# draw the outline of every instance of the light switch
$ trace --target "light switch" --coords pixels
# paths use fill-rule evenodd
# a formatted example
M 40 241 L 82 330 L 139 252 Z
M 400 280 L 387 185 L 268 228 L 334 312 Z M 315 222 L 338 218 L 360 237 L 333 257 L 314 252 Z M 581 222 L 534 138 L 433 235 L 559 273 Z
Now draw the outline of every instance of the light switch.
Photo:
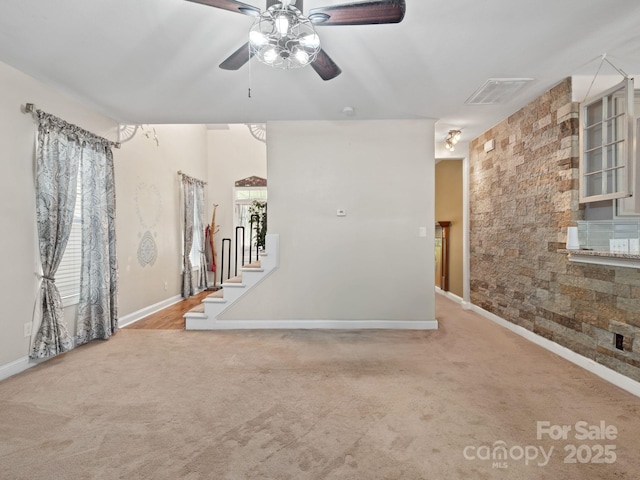
M 427 237 L 427 228 L 425 227 L 419 227 L 419 231 L 418 236 L 421 237 Z

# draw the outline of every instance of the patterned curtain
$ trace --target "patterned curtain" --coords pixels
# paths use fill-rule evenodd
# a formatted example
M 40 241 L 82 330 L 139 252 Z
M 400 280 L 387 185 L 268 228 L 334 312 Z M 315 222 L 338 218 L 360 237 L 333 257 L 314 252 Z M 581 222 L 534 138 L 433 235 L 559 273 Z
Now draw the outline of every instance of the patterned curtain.
M 195 182 L 189 177 L 183 174 L 182 178 L 183 200 L 183 216 L 184 220 L 183 237 L 183 244 L 184 248 L 183 253 L 182 293 L 182 298 L 187 298 L 191 296 L 195 293 L 192 277 L 192 265 L 189 257 L 193 243 L 194 215 L 194 202 Z
M 196 216 L 198 224 L 194 227 L 198 229 L 199 233 L 196 237 L 199 242 L 198 249 L 200 257 L 200 265 L 198 283 L 198 287 L 201 291 L 208 287 L 207 270 L 207 260 L 205 252 L 205 230 L 206 222 L 204 214 L 205 204 L 204 184 L 199 183 L 195 185 Z
M 78 168 L 81 149 L 77 137 L 73 136 L 65 123 L 43 112 L 36 111 L 35 115 L 38 126 L 38 146 L 36 154 L 36 209 L 38 240 L 43 273 L 40 294 L 40 304 L 42 308 L 42 319 L 34 340 L 30 355 L 32 359 L 47 358 L 72 349 L 73 342 L 65 327 L 62 301 L 55 283 L 55 275 L 67 244 L 72 225 L 76 198 Z
M 113 160 L 112 152 L 109 144 L 96 142 L 84 145 L 80 168 L 83 194 L 82 213 L 82 252 L 81 285 L 78 309 L 78 320 L 77 343 L 79 345 L 98 339 L 108 339 L 117 331 L 117 269 L 115 223 L 115 194 Z

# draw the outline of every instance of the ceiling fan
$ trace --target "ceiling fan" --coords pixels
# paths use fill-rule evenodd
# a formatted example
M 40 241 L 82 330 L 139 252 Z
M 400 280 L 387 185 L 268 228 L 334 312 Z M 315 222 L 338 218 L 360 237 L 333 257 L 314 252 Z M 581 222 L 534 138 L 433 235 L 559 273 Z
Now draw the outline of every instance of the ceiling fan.
M 257 7 L 234 0 L 186 0 L 188 1 L 247 15 L 256 18 L 250 34 L 250 41 L 239 48 L 220 64 L 220 68 L 228 70 L 237 70 L 245 64 L 255 55 L 264 63 L 283 68 L 290 68 L 310 64 L 323 80 L 329 80 L 339 75 L 342 71 L 321 47 L 313 26 L 352 25 L 399 23 L 404 18 L 406 7 L 405 0 L 384 0 L 362 1 L 332 6 L 320 7 L 311 9 L 306 17 L 301 13 L 303 0 L 267 0 L 267 9 L 263 12 Z M 266 19 L 270 22 L 268 27 L 259 24 L 261 19 Z M 294 28 L 290 25 L 290 21 L 301 23 Z

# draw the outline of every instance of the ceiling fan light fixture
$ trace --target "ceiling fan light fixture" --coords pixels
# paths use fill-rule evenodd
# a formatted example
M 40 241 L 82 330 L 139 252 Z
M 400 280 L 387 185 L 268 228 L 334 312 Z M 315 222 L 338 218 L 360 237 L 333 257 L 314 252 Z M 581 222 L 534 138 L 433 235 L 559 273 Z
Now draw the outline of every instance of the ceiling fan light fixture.
M 251 54 L 257 58 L 260 62 L 276 68 L 286 69 L 303 67 L 314 61 L 320 50 L 320 42 L 311 21 L 289 2 L 284 1 L 283 3 L 274 4 L 261 14 L 254 22 L 249 33 L 249 47 Z

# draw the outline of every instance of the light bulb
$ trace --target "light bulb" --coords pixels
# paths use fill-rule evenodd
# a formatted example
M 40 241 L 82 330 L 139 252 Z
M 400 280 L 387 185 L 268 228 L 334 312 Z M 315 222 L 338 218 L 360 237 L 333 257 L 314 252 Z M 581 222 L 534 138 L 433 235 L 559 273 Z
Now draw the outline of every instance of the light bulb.
M 446 148 L 450 151 L 454 151 L 454 145 L 449 138 L 445 142 L 445 144 Z
M 295 53 L 296 58 L 302 65 L 306 65 L 309 61 L 309 55 L 303 50 L 298 49 Z
M 264 52 L 264 60 L 269 63 L 273 63 L 277 58 L 278 54 L 274 48 L 271 48 Z
M 317 48 L 320 44 L 319 38 L 317 34 L 313 33 L 314 34 L 309 34 L 304 36 L 300 38 L 300 44 L 305 47 L 313 48 L 313 49 Z
M 251 43 L 256 46 L 260 46 L 265 45 L 268 41 L 267 37 L 261 32 L 259 31 L 251 31 L 249 35 L 249 38 Z
M 289 27 L 289 20 L 286 15 L 278 15 L 275 19 L 275 25 L 276 29 L 280 35 L 281 37 L 285 37 L 288 33 Z

